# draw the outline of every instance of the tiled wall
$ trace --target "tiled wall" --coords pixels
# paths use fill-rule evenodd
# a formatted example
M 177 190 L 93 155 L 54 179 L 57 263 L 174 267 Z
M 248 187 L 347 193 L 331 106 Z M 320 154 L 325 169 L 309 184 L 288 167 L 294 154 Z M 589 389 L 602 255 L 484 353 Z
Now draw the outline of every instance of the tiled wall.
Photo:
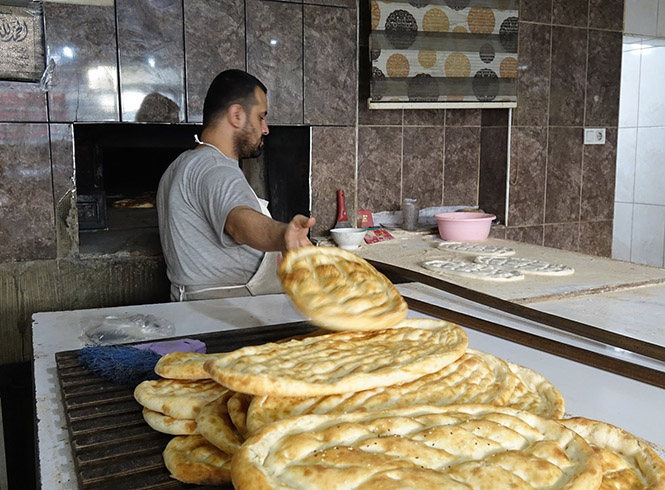
M 507 131 L 490 122 L 496 114 L 475 110 L 422 111 L 400 110 L 368 111 L 364 106 L 363 73 L 357 74 L 358 51 L 364 60 L 363 37 L 357 45 L 357 4 L 352 0 L 308 0 L 292 2 L 261 0 L 163 0 L 147 2 L 100 0 L 94 5 L 46 1 L 45 6 L 47 56 L 57 63 L 47 95 L 37 84 L 0 82 L 0 238 L 5 246 L 0 251 L 0 303 L 15 315 L 0 324 L 0 335 L 16 339 L 16 318 L 24 331 L 32 312 L 145 301 L 148 288 L 161 291 L 164 271 L 154 266 L 142 268 L 134 262 L 115 283 L 94 280 L 109 276 L 104 267 L 78 256 L 72 152 L 72 123 L 90 121 L 134 121 L 197 122 L 201 120 L 202 96 L 211 78 L 223 68 L 247 68 L 268 84 L 271 124 L 312 125 L 312 214 L 317 217 L 316 235 L 334 226 L 337 188 L 345 189 L 352 216 L 356 209 L 397 210 L 402 197 L 418 196 L 422 205 L 478 205 L 483 164 L 492 140 L 506 140 Z M 519 102 L 513 118 L 509 228 L 498 230 L 499 236 L 608 256 L 611 241 L 614 165 L 617 119 L 623 0 L 521 0 Z M 586 148 L 580 143 L 584 125 L 608 127 L 608 145 Z M 78 298 L 76 288 L 62 287 L 63 283 L 75 285 L 87 273 L 101 291 Z M 0 352 L 0 361 L 25 357 L 24 336 Z M 22 276 L 25 267 L 37 267 L 45 276 Z M 114 258 L 113 267 L 122 267 L 123 258 Z
M 621 99 L 619 128 L 613 247 L 612 256 L 618 259 L 661 267 L 665 267 L 665 168 L 662 164 L 665 160 L 665 95 L 662 89 L 665 82 L 665 39 L 639 36 L 624 37 Z
M 512 122 L 509 216 L 506 238 L 609 257 L 611 248 L 614 185 L 621 61 L 620 56 L 623 22 L 623 0 L 522 0 L 520 13 L 518 103 Z M 583 146 L 583 127 L 606 127 L 607 141 L 605 145 Z

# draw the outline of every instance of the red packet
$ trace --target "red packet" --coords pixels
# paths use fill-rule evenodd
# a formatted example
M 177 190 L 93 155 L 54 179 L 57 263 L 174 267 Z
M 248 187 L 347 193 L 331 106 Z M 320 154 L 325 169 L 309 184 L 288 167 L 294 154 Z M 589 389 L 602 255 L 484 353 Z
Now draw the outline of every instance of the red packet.
M 358 218 L 358 222 L 357 226 L 363 228 L 369 228 L 374 227 L 373 218 L 371 210 L 358 210 L 357 213 Z
M 395 238 L 386 230 L 382 228 L 377 228 L 379 229 L 374 229 L 368 230 L 366 235 L 364 239 L 365 243 L 369 244 L 381 242 L 393 239 Z

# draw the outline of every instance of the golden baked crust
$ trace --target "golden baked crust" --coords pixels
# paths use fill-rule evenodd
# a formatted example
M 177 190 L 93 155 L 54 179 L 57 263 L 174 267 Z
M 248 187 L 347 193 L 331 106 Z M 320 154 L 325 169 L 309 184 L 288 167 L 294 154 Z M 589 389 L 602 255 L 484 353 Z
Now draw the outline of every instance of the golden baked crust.
M 182 482 L 203 485 L 219 485 L 230 481 L 231 456 L 221 451 L 208 442 L 201 435 L 175 436 L 167 445 L 163 453 L 164 462 L 172 477 Z
M 665 462 L 647 444 L 631 434 L 610 424 L 581 417 L 560 420 L 559 422 L 581 435 L 594 449 L 601 461 L 603 476 L 603 481 L 600 488 L 604 490 L 637 490 L 641 489 L 656 490 L 665 490 Z
M 144 381 L 135 388 L 134 397 L 141 405 L 154 411 L 159 412 L 174 418 L 183 419 L 195 419 L 202 406 L 224 394 L 228 390 L 211 380 L 191 381 L 165 379 Z
M 283 287 L 298 310 L 310 318 L 313 324 L 332 330 L 375 330 L 394 326 L 406 317 L 407 304 L 392 283 L 364 259 L 348 251 L 334 247 L 303 247 L 286 253 L 278 269 L 278 273 Z
M 315 396 L 364 390 L 409 381 L 439 370 L 459 358 L 465 351 L 468 341 L 466 334 L 459 326 L 445 321 L 423 319 L 420 323 L 411 320 L 409 325 L 420 324 L 425 328 L 405 327 L 363 332 L 359 331 L 340 332 L 283 343 L 272 343 L 245 347 L 206 362 L 204 367 L 214 380 L 234 391 L 258 395 L 297 396 Z
M 164 355 L 158 361 L 154 369 L 155 373 L 164 378 L 173 379 L 195 380 L 202 379 L 210 379 L 209 374 L 204 370 L 203 365 L 205 361 L 215 357 L 215 354 L 207 354 L 188 352 L 173 352 Z
M 143 418 L 150 427 L 159 432 L 174 435 L 189 435 L 198 434 L 197 424 L 195 420 L 187 419 L 177 419 L 149 409 L 144 407 L 142 411 Z
M 549 418 L 559 418 L 563 417 L 565 410 L 565 402 L 563 397 L 557 389 L 544 377 L 539 373 L 531 369 L 507 361 L 507 363 L 510 369 L 519 379 L 512 396 L 506 405 L 518 409 L 527 410 L 538 415 Z
M 233 392 L 229 391 L 217 399 L 203 406 L 196 418 L 199 433 L 210 443 L 227 454 L 233 455 L 243 442 L 245 438 L 237 431 L 231 420 L 228 412 L 227 403 Z
M 445 407 L 419 406 L 385 411 L 292 417 L 269 425 L 246 441 L 234 457 L 232 479 L 236 490 L 255 489 L 386 489 L 468 488 L 483 489 L 542 489 L 593 490 L 598 488 L 601 480 L 600 463 L 592 448 L 579 435 L 555 421 L 523 411 L 488 405 L 453 405 Z
M 438 406 L 467 403 L 477 403 L 499 405 L 505 405 L 511 397 L 518 380 L 504 361 L 490 354 L 468 348 L 464 355 L 442 369 L 409 382 L 367 390 L 319 397 L 284 397 L 266 396 L 253 398 L 247 413 L 247 426 L 249 433 L 253 434 L 269 423 L 292 416 L 308 414 L 347 413 L 351 412 L 392 409 L 420 405 L 434 405 Z
M 253 397 L 250 395 L 235 392 L 229 399 L 227 405 L 229 415 L 233 424 L 237 430 L 244 438 L 248 438 L 247 420 L 248 408 Z

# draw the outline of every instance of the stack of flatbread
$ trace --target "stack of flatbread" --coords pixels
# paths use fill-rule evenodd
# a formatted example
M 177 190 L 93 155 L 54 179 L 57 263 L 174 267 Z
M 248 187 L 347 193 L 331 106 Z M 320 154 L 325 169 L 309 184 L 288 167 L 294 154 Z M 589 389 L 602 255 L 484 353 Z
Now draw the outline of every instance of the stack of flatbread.
M 449 322 L 427 319 L 405 319 L 388 327 L 325 333 L 284 342 L 245 347 L 222 355 L 176 353 L 165 355 L 155 367 L 162 380 L 144 382 L 136 388 L 135 397 L 144 407 L 145 420 L 155 429 L 175 435 L 164 451 L 164 463 L 174 478 L 187 483 L 214 484 L 231 481 L 237 489 L 435 489 L 544 488 L 590 489 L 665 489 L 665 463 L 645 443 L 616 427 L 582 418 L 564 419 L 564 400 L 556 388 L 537 372 L 467 347 L 468 339 L 462 328 Z M 309 252 L 307 260 L 313 271 L 326 261 Z M 335 290 L 316 279 L 309 289 Z M 305 283 L 312 280 L 304 266 L 297 273 Z M 330 302 L 322 301 L 329 313 Z M 344 294 L 353 295 L 351 285 Z

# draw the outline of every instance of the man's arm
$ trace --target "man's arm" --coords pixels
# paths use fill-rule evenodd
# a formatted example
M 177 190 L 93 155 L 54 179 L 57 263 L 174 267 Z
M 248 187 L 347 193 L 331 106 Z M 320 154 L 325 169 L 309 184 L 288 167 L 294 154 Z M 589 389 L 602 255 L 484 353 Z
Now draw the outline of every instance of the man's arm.
M 237 242 L 262 251 L 284 251 L 310 245 L 312 244 L 307 237 L 308 232 L 315 222 L 315 218 L 308 218 L 302 215 L 297 215 L 287 224 L 272 219 L 246 206 L 237 206 L 228 214 L 225 225 L 225 231 Z

